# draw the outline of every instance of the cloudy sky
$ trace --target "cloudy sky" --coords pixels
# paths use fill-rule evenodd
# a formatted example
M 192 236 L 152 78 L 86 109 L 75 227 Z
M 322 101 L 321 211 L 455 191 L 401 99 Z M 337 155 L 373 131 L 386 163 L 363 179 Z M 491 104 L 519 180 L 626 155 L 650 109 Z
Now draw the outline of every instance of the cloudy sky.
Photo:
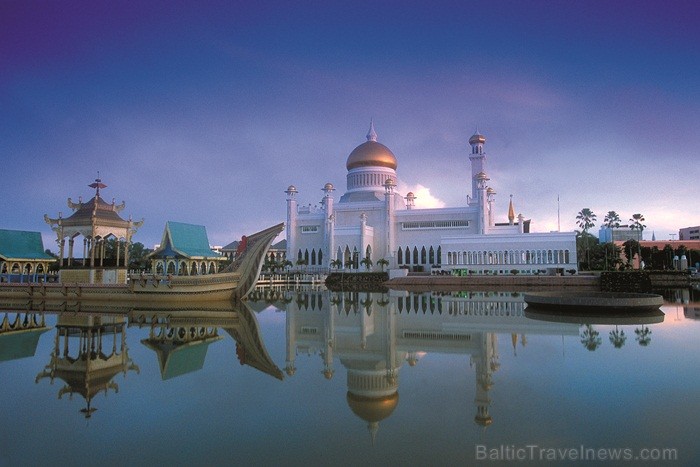
M 206 225 L 211 243 L 221 245 L 285 219 L 285 188 L 296 184 L 301 204 L 317 204 L 327 181 L 337 186 L 336 199 L 345 191 L 346 157 L 364 139 L 372 118 L 381 141 L 397 155 L 400 192 L 416 191 L 418 206 L 455 206 L 465 203 L 469 188 L 468 138 L 477 130 L 487 136 L 487 171 L 497 195 L 498 221 L 505 221 L 510 193 L 517 210 L 533 220 L 533 231 L 557 230 L 557 197 L 562 230 L 574 230 L 576 213 L 587 206 L 602 220 L 607 211 L 616 210 L 626 222 L 635 212 L 646 216 L 645 238 L 667 239 L 681 227 L 700 225 L 698 202 L 700 131 L 700 10 L 694 1 L 363 1 L 195 1 L 103 2 L 0 0 L 0 152 L 3 188 L 0 228 L 42 231 L 46 246 L 55 250 L 54 238 L 42 215 L 70 215 L 65 199 L 92 196 L 89 185 L 99 174 L 106 185 L 102 197 L 127 202 L 123 216 L 146 220 L 134 240 L 149 246 L 159 242 L 166 220 Z

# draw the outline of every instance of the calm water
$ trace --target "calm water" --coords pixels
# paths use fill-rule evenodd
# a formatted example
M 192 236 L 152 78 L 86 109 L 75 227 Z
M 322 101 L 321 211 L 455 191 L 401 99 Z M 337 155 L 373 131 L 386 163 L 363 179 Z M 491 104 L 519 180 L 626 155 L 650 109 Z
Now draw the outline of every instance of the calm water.
M 505 292 L 340 294 L 323 291 L 286 291 L 259 289 L 256 300 L 227 309 L 202 307 L 196 310 L 144 310 L 115 306 L 44 314 L 45 327 L 18 326 L 24 330 L 0 333 L 0 371 L 2 410 L 0 465 L 474 465 L 522 464 L 517 457 L 539 465 L 562 465 L 565 459 L 588 459 L 590 465 L 633 465 L 642 457 L 655 458 L 643 465 L 658 465 L 660 457 L 676 457 L 669 465 L 700 465 L 700 360 L 696 354 L 700 333 L 700 292 L 689 290 L 667 292 L 663 318 L 645 316 L 605 323 L 532 319 L 525 315 L 521 294 Z M 637 458 L 636 462 L 600 462 L 600 457 L 618 455 Z M 17 313 L 7 312 L 8 320 L 13 323 Z

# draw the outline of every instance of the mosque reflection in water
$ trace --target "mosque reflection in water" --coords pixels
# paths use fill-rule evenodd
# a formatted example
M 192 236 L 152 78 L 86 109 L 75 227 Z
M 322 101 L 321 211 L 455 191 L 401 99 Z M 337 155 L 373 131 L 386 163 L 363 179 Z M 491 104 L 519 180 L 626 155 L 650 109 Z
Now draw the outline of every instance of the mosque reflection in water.
M 521 294 L 508 292 L 437 292 L 415 293 L 395 291 L 381 293 L 257 288 L 246 301 L 196 309 L 158 310 L 126 306 L 77 304 L 72 307 L 64 303 L 51 307 L 41 303 L 38 311 L 24 305 L 24 312 L 6 311 L 0 330 L 0 362 L 34 355 L 41 335 L 50 331 L 44 314 L 56 314 L 52 350 L 45 368 L 36 376 L 36 382 L 61 380 L 64 384 L 57 397 L 78 395 L 86 401 L 81 411 L 86 418 L 94 413 L 93 399 L 100 393 L 118 392 L 117 375 L 136 377 L 140 374 L 139 365 L 131 359 L 127 342 L 127 329 L 141 337 L 140 343 L 153 351 L 158 361 L 161 379 L 168 380 L 203 368 L 209 346 L 222 340 L 225 332 L 236 341 L 236 356 L 239 361 L 279 380 L 294 376 L 301 359 L 306 359 L 303 365 L 318 365 L 320 378 L 333 379 L 338 371 L 345 371 L 347 380 L 346 401 L 353 413 L 365 421 L 373 440 L 381 422 L 393 413 L 399 402 L 400 373 L 403 367 L 420 365 L 422 357 L 428 353 L 463 355 L 473 375 L 473 388 L 464 388 L 464 396 L 473 394 L 473 421 L 485 427 L 494 421 L 490 413 L 491 395 L 499 368 L 498 336 L 508 336 L 505 345 L 513 351 L 527 344 L 527 336 L 541 335 L 574 336 L 587 349 L 594 350 L 603 343 L 595 325 L 577 321 L 529 319 Z M 256 314 L 272 307 L 285 313 L 285 361 L 283 372 L 275 363 L 282 355 L 270 356 L 262 339 Z M 635 325 L 636 340 L 641 346 L 649 343 L 651 332 L 647 325 L 664 320 L 662 314 L 619 323 Z M 620 348 L 625 340 L 624 331 L 616 326 L 610 333 L 610 344 Z M 675 297 L 687 303 L 691 298 Z
M 517 354 L 517 347 L 527 345 L 527 336 L 540 335 L 571 336 L 578 337 L 584 347 L 593 350 L 602 343 L 594 325 L 583 326 L 576 320 L 561 323 L 556 315 L 545 321 L 526 317 L 522 294 L 515 292 L 437 292 L 415 293 L 392 291 L 385 293 L 353 292 L 299 292 L 259 290 L 252 298 L 285 311 L 286 327 L 286 375 L 295 375 L 298 358 L 315 358 L 325 378 L 330 379 L 342 368 L 347 374 L 347 404 L 356 415 L 365 421 L 374 440 L 380 422 L 390 416 L 399 403 L 400 372 L 405 363 L 409 368 L 419 364 L 425 354 L 451 354 L 464 355 L 473 374 L 474 389 L 464 388 L 464 394 L 473 393 L 474 423 L 486 427 L 494 422 L 490 412 L 494 374 L 500 369 L 498 335 L 509 336 L 507 344 Z M 647 324 L 663 321 L 663 314 L 659 312 L 653 315 L 620 321 L 650 332 Z M 591 337 L 595 342 L 591 349 Z

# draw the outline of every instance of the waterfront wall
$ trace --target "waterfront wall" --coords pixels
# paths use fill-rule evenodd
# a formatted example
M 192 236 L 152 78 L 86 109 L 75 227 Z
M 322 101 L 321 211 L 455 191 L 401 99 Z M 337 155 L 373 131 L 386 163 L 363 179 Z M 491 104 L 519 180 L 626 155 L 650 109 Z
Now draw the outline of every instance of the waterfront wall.
M 383 291 L 387 290 L 385 284 L 389 279 L 389 274 L 386 272 L 356 272 L 352 273 L 336 272 L 332 272 L 326 279 L 325 283 L 327 288 L 331 290 L 340 290 Z
M 433 288 L 441 289 L 483 290 L 487 289 L 515 291 L 541 289 L 554 290 L 566 288 L 575 288 L 581 290 L 600 291 L 600 276 L 590 275 L 559 276 L 507 275 L 494 276 L 490 275 L 450 276 L 410 275 L 406 277 L 390 279 L 387 284 L 390 288 L 427 289 Z
M 601 273 L 601 290 L 612 292 L 634 292 L 651 293 L 654 289 L 667 288 L 685 288 L 690 286 L 690 279 L 688 273 L 677 271 L 625 271 L 605 272 Z

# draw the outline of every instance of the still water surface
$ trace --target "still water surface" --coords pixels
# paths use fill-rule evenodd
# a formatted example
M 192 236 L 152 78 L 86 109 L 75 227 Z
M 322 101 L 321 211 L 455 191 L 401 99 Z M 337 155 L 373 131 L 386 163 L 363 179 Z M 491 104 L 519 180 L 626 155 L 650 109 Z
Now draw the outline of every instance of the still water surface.
M 0 333 L 1 465 L 476 465 L 524 464 L 513 459 L 532 460 L 532 465 L 561 465 L 566 460 L 584 457 L 589 465 L 633 465 L 645 457 L 655 458 L 644 465 L 659 465 L 661 456 L 676 458 L 667 465 L 700 465 L 700 360 L 696 354 L 700 327 L 700 294 L 697 290 L 668 291 L 662 318 L 640 317 L 604 323 L 583 319 L 543 321 L 527 317 L 521 294 L 508 292 L 336 293 L 327 291 L 258 289 L 253 300 L 224 309 L 219 305 L 192 310 L 131 309 L 118 306 L 31 314 L 38 326 L 20 325 L 8 330 L 18 314 L 7 310 L 5 332 Z M 601 462 L 600 456 L 618 448 L 634 462 Z

